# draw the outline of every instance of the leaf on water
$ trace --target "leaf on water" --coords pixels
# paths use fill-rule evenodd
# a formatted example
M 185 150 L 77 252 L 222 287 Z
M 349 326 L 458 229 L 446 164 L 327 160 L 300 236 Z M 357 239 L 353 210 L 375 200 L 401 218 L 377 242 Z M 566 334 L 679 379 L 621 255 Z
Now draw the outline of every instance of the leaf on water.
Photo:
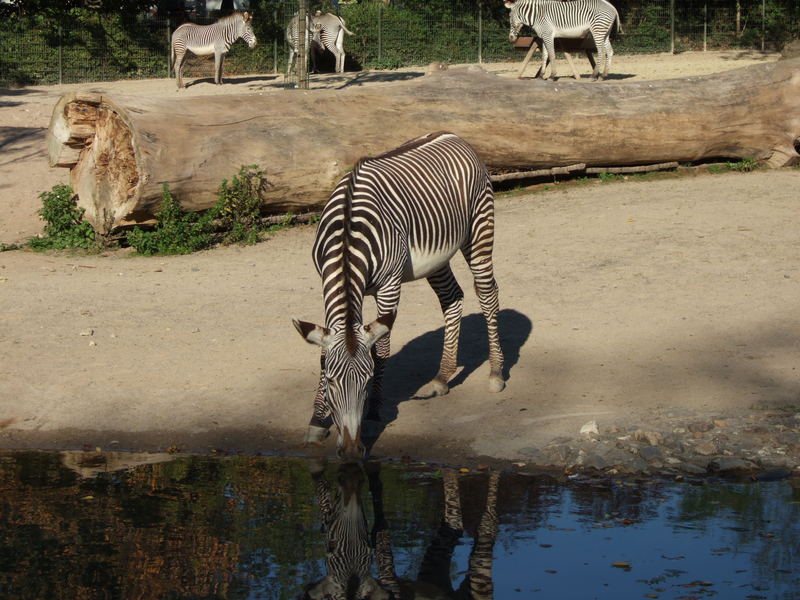
M 618 568 L 625 569 L 627 570 L 631 568 L 631 564 L 629 562 L 625 561 L 616 561 L 612 563 L 612 567 Z

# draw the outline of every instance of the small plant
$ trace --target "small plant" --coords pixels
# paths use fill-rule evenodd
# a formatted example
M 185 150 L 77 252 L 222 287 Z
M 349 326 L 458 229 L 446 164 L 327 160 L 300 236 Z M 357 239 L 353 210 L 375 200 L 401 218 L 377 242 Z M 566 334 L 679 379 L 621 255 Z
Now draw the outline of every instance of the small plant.
M 727 165 L 730 170 L 741 172 L 751 172 L 755 170 L 759 167 L 759 163 L 756 159 L 752 158 L 744 158 L 737 162 L 733 163 L 726 163 L 726 167 Z
M 76 197 L 70 186 L 61 184 L 53 187 L 51 191 L 40 194 L 42 208 L 37 212 L 46 223 L 44 229 L 45 237 L 31 239 L 29 243 L 30 247 L 37 250 L 79 248 L 86 249 L 98 246 L 96 235 L 91 225 L 83 219 L 84 209 L 77 206 Z
M 214 218 L 219 219 L 222 230 L 225 231 L 222 241 L 229 244 L 233 243 L 254 244 L 259 240 L 261 208 L 263 201 L 263 194 L 267 184 L 266 172 L 257 168 L 257 164 L 240 167 L 239 173 L 229 182 L 223 179 L 219 191 L 219 200 L 212 211 Z
M 174 198 L 165 183 L 162 193 L 162 202 L 158 210 L 155 214 L 158 222 L 152 231 L 146 231 L 136 226 L 127 236 L 128 243 L 139 253 L 144 255 L 167 254 L 186 254 L 206 248 L 210 245 L 213 239 L 212 228 L 213 210 L 202 214 L 184 211 L 180 205 Z
M 598 177 L 602 183 L 608 183 L 621 180 L 623 179 L 623 176 L 619 174 L 615 174 L 606 172 L 599 172 Z

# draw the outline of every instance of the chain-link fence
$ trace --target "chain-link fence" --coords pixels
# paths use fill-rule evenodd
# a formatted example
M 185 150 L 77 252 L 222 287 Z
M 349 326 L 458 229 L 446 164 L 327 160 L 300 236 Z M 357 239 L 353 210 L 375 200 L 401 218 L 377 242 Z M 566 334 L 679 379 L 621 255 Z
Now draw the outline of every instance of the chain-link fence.
M 162 16 L 105 14 L 88 10 L 71 10 L 56 19 L 9 13 L 0 22 L 0 85 L 51 84 L 130 78 L 165 77 L 169 75 L 169 37 L 178 22 Z M 327 2 L 307 2 L 310 11 L 338 12 L 354 35 L 345 37 L 346 70 L 394 68 L 440 61 L 451 64 L 519 60 L 508 40 L 508 11 L 501 1 L 449 0 L 397 0 L 388 4 L 381 0 L 363 0 L 335 6 Z M 651 52 L 737 48 L 773 50 L 800 36 L 800 4 L 795 0 L 658 0 L 650 1 L 618 0 L 614 2 L 621 16 L 623 33 L 613 42 L 616 53 Z M 285 25 L 298 9 L 298 0 L 252 0 L 254 29 L 259 43 L 252 51 L 241 41 L 233 45 L 225 62 L 225 74 L 270 73 L 285 71 L 288 50 L 284 38 Z M 187 77 L 211 77 L 214 61 L 190 56 L 183 71 Z M 216 15 L 202 17 L 193 15 L 194 22 L 211 23 Z M 320 66 L 332 69 L 332 58 Z

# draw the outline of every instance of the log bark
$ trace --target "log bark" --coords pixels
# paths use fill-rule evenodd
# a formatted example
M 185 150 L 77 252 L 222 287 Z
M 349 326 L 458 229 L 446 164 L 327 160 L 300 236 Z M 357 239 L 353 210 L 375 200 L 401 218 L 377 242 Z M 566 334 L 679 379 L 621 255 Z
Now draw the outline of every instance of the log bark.
M 241 165 L 256 164 L 267 171 L 270 184 L 264 198 L 266 213 L 312 210 L 322 206 L 335 183 L 361 156 L 379 154 L 417 135 L 449 129 L 470 142 L 493 172 L 534 171 L 583 163 L 588 167 L 623 167 L 660 163 L 755 158 L 772 167 L 797 164 L 800 133 L 800 59 L 790 59 L 703 77 L 641 82 L 610 81 L 595 83 L 562 80 L 555 82 L 501 78 L 475 67 L 434 72 L 423 77 L 372 87 L 347 86 L 337 90 L 286 91 L 271 94 L 210 96 L 178 99 L 116 96 L 83 92 L 64 95 L 55 106 L 48 133 L 50 165 L 71 168 L 71 181 L 88 220 L 101 232 L 151 220 L 165 183 L 186 209 L 199 210 L 213 206 L 221 180 L 235 175 Z

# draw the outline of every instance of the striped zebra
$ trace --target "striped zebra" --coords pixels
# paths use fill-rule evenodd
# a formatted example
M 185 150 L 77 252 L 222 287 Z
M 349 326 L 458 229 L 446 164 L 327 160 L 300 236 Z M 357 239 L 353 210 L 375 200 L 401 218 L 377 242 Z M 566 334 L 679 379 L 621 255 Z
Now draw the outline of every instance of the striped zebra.
M 473 274 L 475 287 L 488 329 L 490 371 L 488 388 L 496 393 L 504 388 L 503 359 L 497 327 L 498 291 L 493 272 L 492 254 L 494 235 L 493 192 L 487 169 L 472 148 L 453 133 L 439 132 L 418 137 L 378 157 L 361 159 L 334 189 L 321 216 L 312 253 L 315 265 L 322 278 L 326 326 L 294 320 L 295 327 L 307 342 L 322 346 L 321 373 L 306 441 L 315 443 L 325 438 L 332 421 L 338 428 L 337 446 L 339 455 L 348 459 L 362 458 L 361 425 L 365 410 L 368 380 L 373 379 L 366 420 L 379 421 L 384 366 L 389 354 L 389 333 L 395 321 L 402 282 L 426 278 L 438 297 L 445 319 L 444 348 L 437 376 L 417 393 L 417 398 L 448 394 L 448 380 L 455 373 L 463 295 L 448 262 L 460 249 Z M 363 326 L 362 307 L 365 294 L 375 295 L 378 312 L 377 320 Z
M 495 471 L 489 473 L 485 507 L 477 527 L 464 578 L 458 588 L 454 587 L 451 575 L 454 552 L 464 532 L 458 476 L 454 469 L 442 469 L 444 503 L 442 519 L 419 564 L 416 579 L 410 580 L 398 577 L 391 545 L 390 530 L 384 511 L 383 488 L 380 478 L 380 463 L 368 461 L 363 464 L 368 476 L 374 522 L 371 533 L 367 532 L 367 522 L 361 498 L 363 476 L 360 466 L 350 463 L 340 465 L 337 475 L 338 493 L 333 497 L 330 485 L 323 475 L 324 465 L 316 464 L 311 470 L 327 543 L 326 565 L 327 577 L 306 587 L 306 598 L 351 598 L 392 599 L 429 597 L 444 598 L 469 598 L 473 600 L 491 600 L 493 596 L 493 552 L 498 532 L 497 504 L 500 473 Z M 377 580 L 370 575 L 374 554 L 378 575 Z
M 197 56 L 207 56 L 213 54 L 215 59 L 214 83 L 221 84 L 224 58 L 231 45 L 241 37 L 251 49 L 256 45 L 256 39 L 252 27 L 252 15 L 247 12 L 237 11 L 220 19 L 211 25 L 204 26 L 191 23 L 186 23 L 178 27 L 173 33 L 171 39 L 171 57 L 179 90 L 183 87 L 182 74 L 183 63 L 186 52 L 190 51 Z
M 343 47 L 344 34 L 351 35 L 353 33 L 346 28 L 344 19 L 334 14 L 330 13 L 320 14 L 319 12 L 311 19 L 311 26 L 313 37 L 319 49 L 324 50 L 326 49 L 334 55 L 336 60 L 335 67 L 335 73 L 344 73 L 345 53 Z
M 289 48 L 289 56 L 287 66 L 287 75 L 291 73 L 293 63 L 296 56 L 299 56 L 299 37 L 298 32 L 299 12 L 294 14 L 292 18 L 286 26 L 285 35 L 286 41 Z M 312 42 L 317 47 L 319 43 L 317 39 L 312 39 L 313 33 L 311 29 L 311 17 L 307 12 L 306 17 L 306 25 L 305 44 L 306 56 L 310 55 L 312 63 L 312 72 L 317 73 L 316 62 L 316 54 L 311 50 Z
M 610 35 L 615 26 L 619 31 L 619 16 L 615 7 L 605 0 L 507 0 L 503 3 L 510 11 L 510 31 L 509 38 L 512 43 L 518 38 L 521 28 L 525 25 L 532 27 L 536 34 L 543 41 L 542 56 L 542 66 L 539 74 L 542 78 L 547 64 L 551 63 L 551 80 L 556 78 L 554 38 L 583 38 L 591 35 L 598 52 L 598 60 L 593 69 L 592 79 L 596 80 L 599 75 L 600 63 L 603 63 L 602 79 L 607 77 L 613 55 L 613 49 L 610 42 Z
M 394 596 L 382 586 L 380 582 L 371 576 L 373 557 L 373 546 L 363 506 L 361 491 L 364 479 L 360 465 L 349 463 L 340 464 L 337 475 L 337 492 L 332 494 L 331 485 L 324 476 L 324 464 L 312 464 L 311 472 L 326 539 L 326 556 L 325 563 L 327 574 L 323 579 L 306 587 L 305 598 L 329 598 L 339 600 L 350 598 L 380 600 L 388 600 Z

